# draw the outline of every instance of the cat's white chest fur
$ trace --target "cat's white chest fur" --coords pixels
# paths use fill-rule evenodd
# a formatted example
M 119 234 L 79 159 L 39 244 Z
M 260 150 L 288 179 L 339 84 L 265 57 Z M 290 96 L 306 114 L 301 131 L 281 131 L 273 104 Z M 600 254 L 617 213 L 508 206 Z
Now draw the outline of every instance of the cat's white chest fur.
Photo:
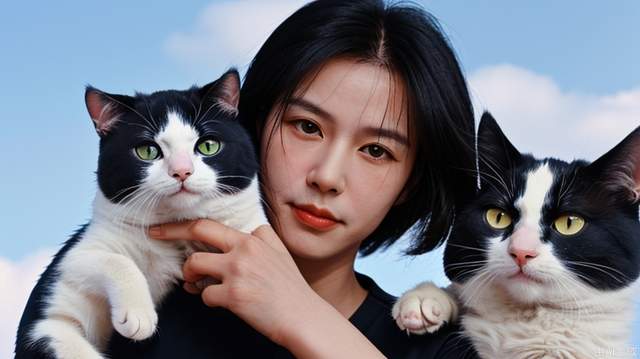
M 511 358 L 515 359 L 536 358 L 629 358 L 633 356 L 628 343 L 630 330 L 630 319 L 633 315 L 633 288 L 628 288 L 607 293 L 596 293 L 588 299 L 573 303 L 569 306 L 565 303 L 525 306 L 512 304 L 511 300 L 498 286 L 488 285 L 475 293 L 474 298 L 460 298 L 463 302 L 468 301 L 462 323 L 465 333 L 471 338 L 478 353 L 484 358 Z

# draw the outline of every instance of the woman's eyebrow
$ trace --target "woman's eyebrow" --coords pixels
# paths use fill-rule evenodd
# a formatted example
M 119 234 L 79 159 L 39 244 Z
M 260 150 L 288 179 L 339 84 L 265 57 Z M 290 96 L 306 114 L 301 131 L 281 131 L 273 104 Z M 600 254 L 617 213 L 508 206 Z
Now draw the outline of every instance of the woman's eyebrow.
M 378 127 L 366 127 L 362 130 L 367 136 L 383 138 L 387 138 L 407 147 L 409 146 L 409 142 L 407 137 L 399 132 L 394 130 Z
M 295 97 L 288 100 L 288 105 L 301 107 L 303 109 L 314 114 L 327 119 L 334 122 L 334 117 L 330 113 L 323 109 L 319 106 L 309 101 L 302 98 Z

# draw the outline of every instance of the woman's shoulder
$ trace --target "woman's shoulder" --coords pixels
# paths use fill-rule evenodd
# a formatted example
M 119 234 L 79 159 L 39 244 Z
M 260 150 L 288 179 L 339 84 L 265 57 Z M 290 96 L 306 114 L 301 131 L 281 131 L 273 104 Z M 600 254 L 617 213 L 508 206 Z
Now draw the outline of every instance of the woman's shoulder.
M 461 330 L 457 325 L 449 325 L 432 334 L 418 335 L 409 335 L 398 328 L 391 314 L 391 309 L 397 298 L 381 289 L 370 277 L 358 273 L 358 281 L 369 293 L 364 302 L 349 320 L 388 358 L 473 358 L 477 357 L 469 341 L 462 335 Z

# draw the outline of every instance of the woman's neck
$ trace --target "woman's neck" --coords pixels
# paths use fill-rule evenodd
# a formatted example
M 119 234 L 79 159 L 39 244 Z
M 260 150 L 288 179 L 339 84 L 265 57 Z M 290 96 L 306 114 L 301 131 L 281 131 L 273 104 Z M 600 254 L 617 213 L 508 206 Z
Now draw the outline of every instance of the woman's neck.
M 346 255 L 341 258 L 329 260 L 323 259 L 294 258 L 302 274 L 310 286 L 316 293 L 340 312 L 344 317 L 349 318 L 363 302 L 367 294 L 366 290 L 362 288 L 357 280 L 353 266 L 356 253 Z

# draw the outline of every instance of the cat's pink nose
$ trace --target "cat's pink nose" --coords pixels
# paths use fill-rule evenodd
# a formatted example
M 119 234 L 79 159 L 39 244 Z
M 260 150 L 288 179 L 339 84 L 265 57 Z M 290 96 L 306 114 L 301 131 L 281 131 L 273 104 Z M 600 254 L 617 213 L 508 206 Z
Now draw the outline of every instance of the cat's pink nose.
M 182 153 L 177 153 L 169 158 L 168 174 L 172 177 L 179 181 L 184 182 L 187 178 L 193 174 L 194 170 L 192 161 L 188 154 Z
M 538 249 L 542 245 L 539 238 L 538 229 L 534 226 L 526 224 L 526 223 L 517 227 L 509 240 L 508 252 L 520 268 L 524 267 L 529 261 L 537 257 L 539 253 Z
M 514 246 L 510 246 L 509 251 L 510 255 L 514 260 L 518 266 L 522 268 L 524 266 L 531 260 L 538 256 L 538 252 L 535 250 L 523 248 L 518 248 Z
M 182 168 L 184 169 L 177 169 L 173 171 L 172 172 L 171 176 L 174 178 L 181 180 L 179 181 L 184 181 L 192 174 L 192 170 L 190 169 Z

